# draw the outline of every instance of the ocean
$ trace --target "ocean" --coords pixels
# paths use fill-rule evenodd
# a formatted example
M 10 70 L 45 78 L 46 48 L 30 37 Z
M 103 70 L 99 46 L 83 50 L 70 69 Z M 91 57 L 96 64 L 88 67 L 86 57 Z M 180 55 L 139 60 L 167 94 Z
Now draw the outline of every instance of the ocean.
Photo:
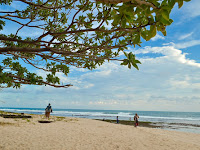
M 50 114 L 55 116 L 74 117 L 80 118 L 99 119 L 107 119 L 114 120 L 118 116 L 120 121 L 121 120 L 133 120 L 133 118 L 136 112 L 139 116 L 140 116 L 139 121 L 152 122 L 162 126 L 162 129 L 170 130 L 174 130 L 187 132 L 200 133 L 200 112 L 177 112 L 157 111 L 139 111 L 119 110 L 101 110 L 81 109 L 53 109 L 53 113 Z M 44 114 L 44 109 L 46 108 L 16 108 L 4 107 L 0 107 L 0 110 L 10 112 L 22 113 L 33 114 Z

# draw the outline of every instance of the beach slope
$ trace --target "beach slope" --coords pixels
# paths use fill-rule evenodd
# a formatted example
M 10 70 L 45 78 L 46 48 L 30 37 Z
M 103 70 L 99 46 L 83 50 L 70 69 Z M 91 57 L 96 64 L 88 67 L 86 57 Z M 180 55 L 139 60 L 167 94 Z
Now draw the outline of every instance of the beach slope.
M 32 114 L 33 118 L 27 119 L 12 119 L 4 118 L 0 117 L 0 150 L 28 150 L 26 149 L 35 150 L 102 150 L 160 150 L 200 150 L 200 134 L 171 131 L 141 127 L 136 128 L 132 126 L 111 123 L 95 120 L 75 118 L 70 118 L 58 117 L 52 116 L 50 120 L 54 122 L 48 123 L 39 123 L 38 120 L 45 120 L 39 115 L 33 115 Z

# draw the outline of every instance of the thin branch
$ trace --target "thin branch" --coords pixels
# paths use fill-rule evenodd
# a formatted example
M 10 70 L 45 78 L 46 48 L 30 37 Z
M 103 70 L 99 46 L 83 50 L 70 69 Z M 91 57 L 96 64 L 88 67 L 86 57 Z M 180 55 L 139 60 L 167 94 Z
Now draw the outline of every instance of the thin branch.
M 22 19 L 31 19 L 28 17 L 22 17 L 14 15 L 7 14 L 3 16 L 0 17 L 4 17 L 4 18 L 8 16 L 11 17 Z
M 30 80 L 16 76 L 17 75 L 8 74 L 7 75 L 11 77 L 15 80 L 18 80 L 13 82 L 15 83 L 30 84 L 34 84 L 30 82 Z M 57 88 L 64 87 L 66 88 L 70 86 L 74 86 L 70 84 L 62 85 L 58 85 L 52 84 L 42 80 L 39 80 L 35 82 L 39 82 L 33 85 L 47 85 L 52 86 Z M 20 82 L 17 82 L 18 81 Z
M 74 15 L 72 19 L 72 22 L 71 23 L 65 31 L 68 31 L 73 24 L 74 24 L 74 20 L 77 14 L 85 7 L 86 7 L 89 1 L 90 0 L 86 0 L 88 1 L 84 4 L 84 6 L 79 9 Z M 49 41 L 52 42 L 60 35 L 57 35 L 53 36 L 53 38 Z M 43 37 L 42 35 L 40 38 L 37 38 L 41 40 Z M 50 44 L 47 45 L 50 46 Z
M 12 21 L 21 25 L 25 25 L 25 24 L 22 23 L 18 21 L 14 20 L 10 18 L 5 18 L 7 17 L 0 16 L 0 18 Z M 38 26 L 33 26 L 27 25 L 25 26 L 29 27 L 33 27 L 41 29 L 44 29 Z
M 125 3 L 128 2 L 133 2 L 133 0 L 95 0 L 102 3 L 111 4 Z M 139 5 L 143 5 L 143 4 L 151 7 L 155 9 L 157 9 L 157 8 L 153 3 L 145 1 L 146 0 L 135 0 L 135 3 L 136 1 Z
M 32 22 L 32 20 L 31 20 L 26 24 L 22 25 L 16 32 L 15 37 L 16 37 L 19 31 L 25 26 L 26 26 Z
M 28 62 L 28 64 L 32 65 L 33 67 L 37 68 L 37 69 L 44 70 L 44 71 L 47 71 L 50 72 L 51 70 L 47 70 L 48 69 L 40 68 L 40 67 L 38 67 L 36 65 L 32 63 L 27 58 L 24 58 L 25 60 L 22 59 L 25 63 Z M 25 60 L 27 60 L 25 61 Z
M 27 0 L 17 0 L 20 1 L 31 6 L 32 6 L 43 9 L 45 8 L 46 9 L 57 9 L 64 8 L 68 6 L 69 6 L 77 1 L 78 0 L 75 0 L 68 4 L 60 6 L 54 7 L 49 7 L 45 6 L 46 2 L 42 4 L 38 4 L 26 1 Z
M 0 47 L 0 53 L 9 52 L 9 51 L 16 52 L 30 52 L 34 53 L 39 52 L 43 52 L 50 51 L 50 49 L 48 48 L 35 48 L 21 47 Z
M 144 25 L 138 26 L 140 27 L 127 28 L 123 28 L 119 27 L 115 29 L 106 30 L 104 29 L 100 29 L 94 28 L 90 29 L 86 29 L 71 31 L 58 32 L 56 33 L 57 32 L 54 33 L 50 32 L 49 34 L 53 36 L 54 35 L 70 34 L 73 33 L 88 32 L 96 31 L 97 32 L 101 32 L 110 33 L 118 31 L 122 31 L 131 32 L 135 30 L 137 30 L 141 28 L 145 27 L 149 25 L 153 25 L 157 22 L 153 22 L 153 23 L 150 24 L 150 23 Z
M 143 5 L 143 4 L 151 7 L 155 9 L 158 9 L 154 4 L 143 0 L 135 0 L 139 5 Z
M 38 43 L 40 42 L 35 41 L 32 41 L 22 40 L 14 38 L 3 36 L 0 35 L 0 40 L 7 41 L 11 41 L 23 43 L 30 44 L 32 44 L 40 46 L 46 46 Z

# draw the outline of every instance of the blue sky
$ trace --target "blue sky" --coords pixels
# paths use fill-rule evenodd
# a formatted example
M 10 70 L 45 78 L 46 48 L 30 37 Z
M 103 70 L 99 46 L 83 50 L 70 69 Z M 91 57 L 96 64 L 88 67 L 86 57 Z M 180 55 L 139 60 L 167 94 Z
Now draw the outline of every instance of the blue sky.
M 164 37 L 161 32 L 150 41 L 142 43 L 142 47 L 129 47 L 129 51 L 133 51 L 138 59 L 143 63 L 139 66 L 140 70 L 130 69 L 124 66 L 120 66 L 118 62 L 110 62 L 105 64 L 93 71 L 71 67 L 71 72 L 67 78 L 60 74 L 56 74 L 65 82 L 73 84 L 75 86 L 65 89 L 56 89 L 51 87 L 23 85 L 21 89 L 17 90 L 12 88 L 0 90 L 0 101 L 5 101 L 5 103 L 0 103 L 0 107 L 36 107 L 43 108 L 50 102 L 54 108 L 102 109 L 140 110 L 157 111 L 200 111 L 200 29 L 200 0 L 192 0 L 191 2 L 187 3 L 180 9 L 176 6 L 171 13 L 171 17 L 174 21 L 171 26 L 167 27 L 167 36 Z M 37 74 L 44 75 L 44 72 L 36 70 Z M 11 29 L 6 28 L 3 32 L 6 33 Z

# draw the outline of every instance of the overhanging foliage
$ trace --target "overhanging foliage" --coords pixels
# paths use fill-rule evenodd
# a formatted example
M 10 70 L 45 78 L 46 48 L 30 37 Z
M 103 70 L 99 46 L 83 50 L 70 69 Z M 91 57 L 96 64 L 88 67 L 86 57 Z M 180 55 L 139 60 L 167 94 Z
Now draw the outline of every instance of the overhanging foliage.
M 132 52 L 126 53 L 127 46 L 140 46 L 142 38 L 148 42 L 159 31 L 166 35 L 166 26 L 170 25 L 173 21 L 170 17 L 170 13 L 176 2 L 181 9 L 183 3 L 191 0 L 124 0 L 124 3 L 118 3 L 121 1 L 115 0 L 110 1 L 104 0 L 93 1 L 85 0 L 4 0 L 0 2 L 0 7 L 7 7 L 11 11 L 0 11 L 0 31 L 9 23 L 20 27 L 13 33 L 8 35 L 4 34 L 0 34 L 0 52 L 1 56 L 0 73 L 0 83 L 1 87 L 14 87 L 18 88 L 23 84 L 46 85 L 57 87 L 67 87 L 71 86 L 70 84 L 60 85 L 60 79 L 56 76 L 56 72 L 62 72 L 67 76 L 70 66 L 81 68 L 95 69 L 97 65 L 102 65 L 106 60 L 111 61 L 121 61 L 121 65 L 128 65 L 128 68 L 134 67 L 139 70 L 137 64 L 141 62 L 136 59 Z M 36 68 L 47 72 L 46 79 L 32 72 L 28 69 L 27 65 L 23 66 L 24 64 L 28 64 Z M 12 4 L 17 2 L 22 8 L 13 10 Z M 30 29 L 26 36 L 19 36 L 24 29 Z M 126 59 L 119 59 L 119 52 L 124 52 Z M 41 33 L 35 37 L 30 35 L 36 31 Z

